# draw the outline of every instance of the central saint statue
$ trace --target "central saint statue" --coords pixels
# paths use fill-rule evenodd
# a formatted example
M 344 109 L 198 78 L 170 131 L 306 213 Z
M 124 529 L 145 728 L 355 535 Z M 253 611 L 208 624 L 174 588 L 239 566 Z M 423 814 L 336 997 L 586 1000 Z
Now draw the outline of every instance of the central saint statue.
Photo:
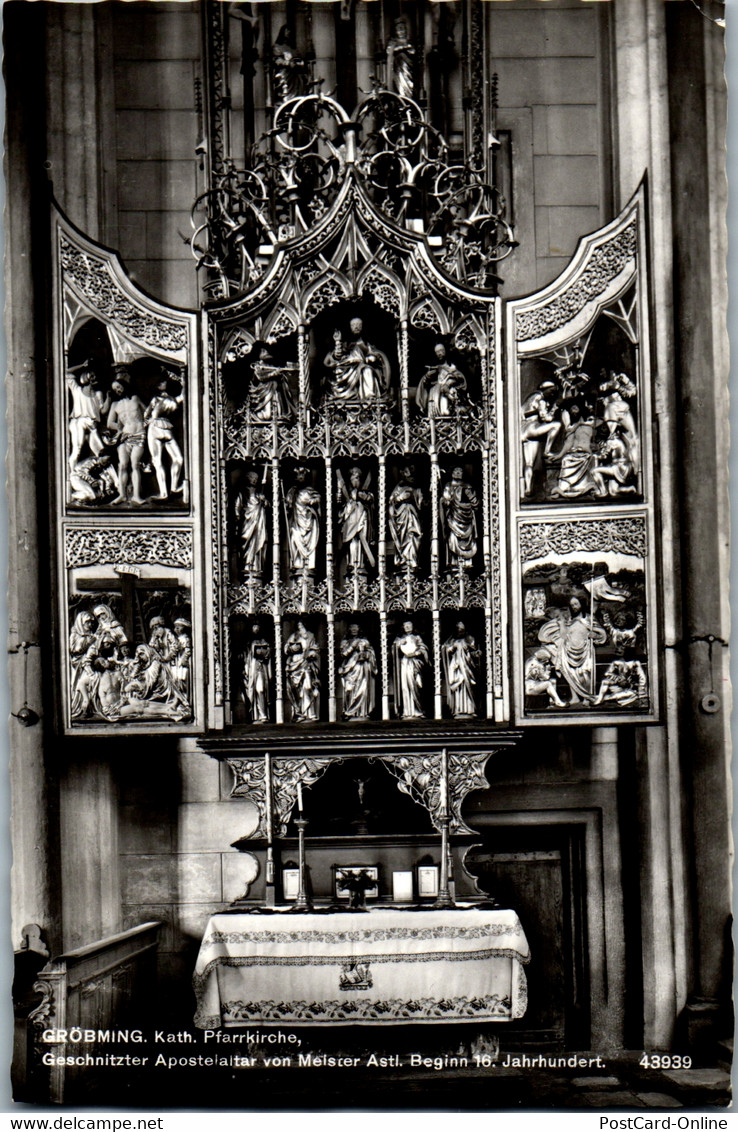
M 336 329 L 333 335 L 333 348 L 324 358 L 324 365 L 328 373 L 328 397 L 343 402 L 370 403 L 384 397 L 388 387 L 390 372 L 389 360 L 384 353 L 363 339 L 363 323 L 361 317 L 353 317 L 350 322 L 350 339 L 346 342 L 341 331 Z

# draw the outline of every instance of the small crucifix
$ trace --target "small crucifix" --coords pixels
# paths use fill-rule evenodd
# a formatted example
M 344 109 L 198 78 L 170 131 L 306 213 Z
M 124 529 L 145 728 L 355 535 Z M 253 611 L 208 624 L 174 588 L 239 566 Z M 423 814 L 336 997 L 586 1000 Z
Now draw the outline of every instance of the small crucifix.
M 80 579 L 76 587 L 80 593 L 103 593 L 120 592 L 122 597 L 121 623 L 129 642 L 135 641 L 137 613 L 143 628 L 144 638 L 146 633 L 140 601 L 142 590 L 173 590 L 181 588 L 181 584 L 177 578 L 141 578 L 140 568 L 132 566 L 117 566 L 113 568 L 119 580 L 113 579 L 94 578 Z

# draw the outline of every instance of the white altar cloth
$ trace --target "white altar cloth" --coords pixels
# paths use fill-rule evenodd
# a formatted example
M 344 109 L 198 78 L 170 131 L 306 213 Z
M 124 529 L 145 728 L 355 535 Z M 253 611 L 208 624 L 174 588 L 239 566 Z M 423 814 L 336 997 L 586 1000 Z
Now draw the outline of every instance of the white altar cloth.
M 314 1024 L 505 1021 L 523 1016 L 528 1002 L 524 966 L 529 960 L 528 944 L 515 911 L 467 908 L 451 910 L 372 909 L 364 914 L 217 914 L 209 919 L 193 976 L 197 1002 L 195 1025 L 205 1030 L 261 1023 Z

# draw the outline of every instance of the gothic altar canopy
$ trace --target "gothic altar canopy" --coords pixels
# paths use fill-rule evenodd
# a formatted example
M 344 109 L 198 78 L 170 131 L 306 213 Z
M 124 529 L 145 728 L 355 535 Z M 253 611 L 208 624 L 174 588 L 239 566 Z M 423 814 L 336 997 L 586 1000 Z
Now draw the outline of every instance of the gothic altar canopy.
M 269 132 L 254 146 L 244 169 L 225 158 L 212 170 L 209 189 L 194 203 L 191 245 L 207 294 L 200 313 L 165 307 L 135 287 L 116 255 L 88 239 L 53 210 L 56 336 L 54 393 L 61 720 L 71 733 L 166 732 L 271 735 L 373 729 L 400 723 L 430 736 L 483 727 L 656 720 L 659 702 L 652 413 L 643 192 L 607 226 L 584 238 L 561 277 L 533 296 L 506 302 L 499 296 L 499 264 L 526 235 L 509 229 L 500 193 L 478 166 L 453 152 L 397 78 L 395 91 L 376 86 L 350 115 L 331 95 L 282 92 Z

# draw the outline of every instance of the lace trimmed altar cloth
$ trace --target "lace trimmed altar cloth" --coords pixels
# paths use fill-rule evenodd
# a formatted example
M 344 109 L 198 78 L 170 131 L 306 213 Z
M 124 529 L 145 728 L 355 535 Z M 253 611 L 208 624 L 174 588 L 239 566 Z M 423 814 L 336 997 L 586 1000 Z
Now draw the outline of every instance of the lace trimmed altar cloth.
M 515 911 L 469 908 L 446 910 L 373 909 L 363 914 L 298 914 L 282 911 L 268 916 L 216 914 L 207 923 L 193 978 L 198 1005 L 194 1025 L 206 1029 L 263 1023 L 316 1024 L 439 1022 L 502 1022 L 523 1016 L 528 1002 L 524 966 L 529 960 L 528 944 Z

